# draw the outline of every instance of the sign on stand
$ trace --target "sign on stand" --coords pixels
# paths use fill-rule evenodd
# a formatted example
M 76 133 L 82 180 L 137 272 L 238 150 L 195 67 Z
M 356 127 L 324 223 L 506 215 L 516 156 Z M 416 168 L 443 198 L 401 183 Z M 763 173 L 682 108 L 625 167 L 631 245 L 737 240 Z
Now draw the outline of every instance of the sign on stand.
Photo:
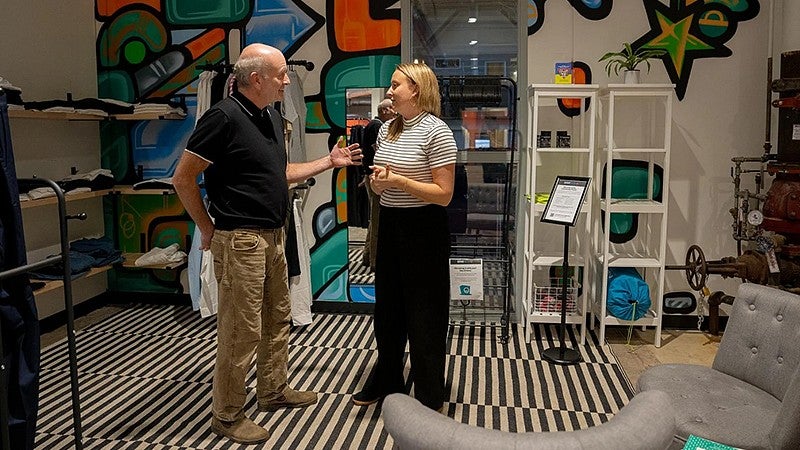
M 483 300 L 484 296 L 483 289 L 483 259 L 460 259 L 450 258 L 450 296 L 452 300 Z

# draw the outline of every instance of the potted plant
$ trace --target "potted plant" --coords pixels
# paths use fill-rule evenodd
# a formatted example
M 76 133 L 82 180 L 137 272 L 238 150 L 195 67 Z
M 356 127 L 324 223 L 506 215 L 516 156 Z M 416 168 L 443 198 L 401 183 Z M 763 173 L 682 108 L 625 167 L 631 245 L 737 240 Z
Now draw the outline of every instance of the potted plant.
M 639 82 L 639 71 L 637 67 L 640 63 L 645 63 L 649 73 L 651 66 L 649 59 L 657 58 L 666 53 L 664 49 L 653 49 L 641 47 L 634 50 L 630 43 L 624 42 L 622 51 L 614 52 L 608 52 L 599 59 L 599 62 L 606 61 L 605 68 L 609 78 L 613 70 L 614 75 L 618 75 L 621 70 L 624 70 L 624 82 L 627 84 Z

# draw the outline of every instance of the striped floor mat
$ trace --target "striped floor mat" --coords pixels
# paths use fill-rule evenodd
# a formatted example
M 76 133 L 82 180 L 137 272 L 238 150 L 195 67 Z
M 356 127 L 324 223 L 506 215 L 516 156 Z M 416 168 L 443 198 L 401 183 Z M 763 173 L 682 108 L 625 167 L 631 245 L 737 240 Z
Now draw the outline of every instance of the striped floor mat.
M 249 373 L 246 415 L 271 431 L 272 437 L 262 446 L 241 446 L 210 433 L 211 384 L 215 349 L 215 319 L 202 319 L 187 306 L 137 305 L 77 333 L 78 360 L 84 447 L 88 449 L 236 449 L 240 448 L 321 449 L 390 449 L 393 442 L 384 430 L 378 406 L 354 407 L 349 396 L 361 386 L 376 355 L 370 315 L 316 314 L 313 325 L 292 331 L 290 343 L 290 383 L 294 388 L 319 391 L 320 402 L 310 408 L 269 413 L 256 411 L 254 369 Z M 585 361 L 573 366 L 557 366 L 542 361 L 541 352 L 557 341 L 557 327 L 545 325 L 535 328 L 533 344 L 521 342 L 521 330 L 514 330 L 509 344 L 500 344 L 497 328 L 451 324 L 447 379 L 451 387 L 446 415 L 465 423 L 508 431 L 537 431 L 581 429 L 607 421 L 633 396 L 629 382 L 607 346 L 599 346 L 594 333 L 580 351 Z M 66 340 L 42 351 L 42 360 L 37 448 L 48 449 L 75 448 L 67 360 Z M 569 328 L 567 337 L 575 349 L 576 330 Z

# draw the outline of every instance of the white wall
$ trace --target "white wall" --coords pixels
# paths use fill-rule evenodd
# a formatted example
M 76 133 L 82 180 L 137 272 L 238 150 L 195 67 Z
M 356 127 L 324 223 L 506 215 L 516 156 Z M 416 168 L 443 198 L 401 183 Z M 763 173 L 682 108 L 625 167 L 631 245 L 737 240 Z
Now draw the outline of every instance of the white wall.
M 769 1 L 762 1 L 761 13 L 754 19 L 739 23 L 737 34 L 725 44 L 734 52 L 729 58 L 711 58 L 695 60 L 687 90 L 682 102 L 674 97 L 668 232 L 667 264 L 683 264 L 687 248 L 694 243 L 700 245 L 709 260 L 736 255 L 736 244 L 732 236 L 732 218 L 728 211 L 733 205 L 733 186 L 730 175 L 731 158 L 737 156 L 759 156 L 763 151 L 769 24 Z M 568 2 L 547 2 L 545 23 L 539 32 L 528 38 L 528 83 L 552 83 L 553 63 L 557 60 L 579 60 L 591 65 L 594 83 L 603 85 L 622 81 L 615 77 L 609 79 L 598 60 L 605 52 L 618 50 L 624 41 L 633 42 L 650 29 L 642 1 L 616 1 L 609 17 L 600 21 L 590 21 L 575 13 Z M 644 83 L 671 83 L 662 62 L 657 61 L 649 74 L 642 73 Z M 667 271 L 666 290 L 690 290 L 681 271 Z M 719 276 L 711 276 L 707 284 L 711 290 L 735 291 L 737 280 L 724 280 Z M 793 9 L 800 11 L 800 2 L 788 1 Z M 784 15 L 785 23 L 794 23 Z
M 94 0 L 76 0 L 68 2 L 53 2 L 41 0 L 4 0 L 0 23 L 3 37 L 0 41 L 0 75 L 22 89 L 23 100 L 28 101 L 65 99 L 68 91 L 76 98 L 97 97 L 97 74 L 96 70 Z M 100 167 L 99 126 L 97 122 L 73 122 L 11 118 L 11 131 L 18 177 L 43 177 L 59 179 L 69 174 L 70 167 L 74 166 L 83 172 Z M 22 210 L 29 260 L 34 261 L 58 252 L 57 210 L 53 206 Z M 69 203 L 68 213 L 85 212 L 90 216 L 85 222 L 70 221 L 70 238 L 75 239 L 87 235 L 101 235 L 103 231 L 102 206 L 99 199 Z M 74 301 L 79 302 L 106 291 L 105 275 L 77 281 L 73 285 Z M 63 291 L 59 289 L 36 297 L 40 319 L 63 309 Z

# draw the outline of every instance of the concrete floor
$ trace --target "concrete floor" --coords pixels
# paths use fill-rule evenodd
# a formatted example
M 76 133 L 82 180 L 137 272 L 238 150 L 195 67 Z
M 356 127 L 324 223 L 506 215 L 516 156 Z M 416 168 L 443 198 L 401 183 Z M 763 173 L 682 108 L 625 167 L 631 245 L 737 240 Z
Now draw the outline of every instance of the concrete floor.
M 698 364 L 710 367 L 719 347 L 721 336 L 715 336 L 695 330 L 679 330 L 663 329 L 661 347 L 656 348 L 653 344 L 655 332 L 655 328 L 649 328 L 644 332 L 640 328 L 633 331 L 630 344 L 627 343 L 627 327 L 611 327 L 606 329 L 607 340 L 617 358 L 634 387 L 640 375 L 649 367 L 660 364 L 673 363 Z
M 640 328 L 633 331 L 630 344 L 627 343 L 627 327 L 609 327 L 606 331 L 608 343 L 635 388 L 639 376 L 650 366 L 667 363 L 684 363 L 705 365 L 710 367 L 718 349 L 720 337 L 693 330 L 676 330 L 666 329 L 662 330 L 662 345 L 658 349 L 653 345 L 655 329 L 649 328 L 644 332 Z M 79 330 L 98 322 L 123 309 L 126 305 L 109 305 L 97 309 L 75 319 L 75 329 Z M 66 325 L 41 335 L 41 344 L 43 348 L 66 338 Z

